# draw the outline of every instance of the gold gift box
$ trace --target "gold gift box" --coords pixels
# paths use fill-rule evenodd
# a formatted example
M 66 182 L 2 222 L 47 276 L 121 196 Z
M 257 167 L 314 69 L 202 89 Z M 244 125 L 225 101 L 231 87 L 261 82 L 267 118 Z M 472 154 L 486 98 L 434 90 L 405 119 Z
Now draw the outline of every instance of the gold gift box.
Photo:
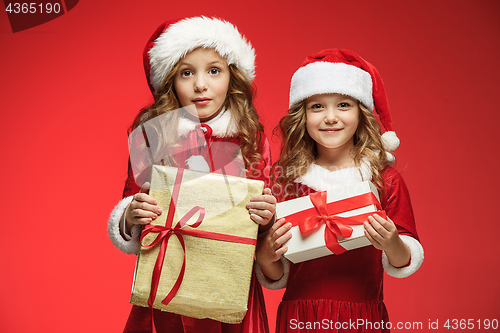
M 183 263 L 184 253 L 178 238 L 173 235 L 169 238 L 156 296 L 152 308 L 196 318 L 208 318 L 227 323 L 240 323 L 246 313 L 255 249 L 255 245 L 216 240 L 183 234 L 186 260 L 185 272 L 180 288 L 169 304 L 163 305 L 162 301 L 175 284 Z M 198 230 L 256 239 L 259 225 L 252 221 L 246 208 L 246 204 L 253 196 L 262 194 L 264 183 L 260 181 L 212 173 L 206 173 L 188 170 L 183 170 L 182 178 L 172 226 L 176 225 L 179 220 L 194 207 L 199 206 L 205 208 L 205 216 Z M 152 274 L 160 249 L 160 242 L 156 246 L 149 248 L 141 247 L 137 262 L 131 299 L 132 304 L 147 307 L 151 288 Z M 150 195 L 156 199 L 164 212 L 151 224 L 165 226 L 174 185 L 179 168 L 154 165 L 152 171 Z M 150 233 L 143 238 L 142 245 L 150 244 L 158 234 Z M 189 220 L 188 225 L 195 222 L 199 215 L 198 213 Z

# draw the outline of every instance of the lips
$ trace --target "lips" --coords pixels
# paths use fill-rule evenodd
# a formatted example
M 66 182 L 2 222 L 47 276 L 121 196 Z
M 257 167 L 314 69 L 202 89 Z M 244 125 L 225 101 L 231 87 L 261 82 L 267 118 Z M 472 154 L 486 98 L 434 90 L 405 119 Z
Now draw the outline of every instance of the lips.
M 209 104 L 211 101 L 211 99 L 207 97 L 199 97 L 192 100 L 192 102 L 196 105 L 201 106 Z
M 343 129 L 340 128 L 328 128 L 324 129 L 320 129 L 321 132 L 332 133 L 338 132 L 339 131 Z

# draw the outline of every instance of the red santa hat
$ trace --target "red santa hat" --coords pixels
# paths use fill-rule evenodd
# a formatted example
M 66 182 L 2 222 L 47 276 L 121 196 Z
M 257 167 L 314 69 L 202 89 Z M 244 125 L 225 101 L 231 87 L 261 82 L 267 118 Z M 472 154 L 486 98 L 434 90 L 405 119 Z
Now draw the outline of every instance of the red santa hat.
M 178 20 L 168 21 L 159 26 L 149 40 L 144 50 L 143 55 L 144 66 L 149 86 L 153 93 L 160 86 L 164 78 L 181 58 L 198 47 L 212 48 L 227 60 L 228 65 L 234 64 L 252 81 L 255 75 L 255 53 L 251 44 L 242 36 L 234 25 L 220 19 L 201 16 Z
M 382 80 L 376 68 L 353 51 L 341 49 L 328 49 L 308 56 L 302 65 L 294 74 L 291 81 L 289 108 L 307 98 L 317 94 L 337 93 L 349 96 L 358 100 L 371 112 L 375 111 L 379 116 L 381 122 L 386 131 L 382 136 L 384 148 L 389 151 L 393 151 L 398 148 L 400 141 L 392 129 L 392 121 L 388 101 Z

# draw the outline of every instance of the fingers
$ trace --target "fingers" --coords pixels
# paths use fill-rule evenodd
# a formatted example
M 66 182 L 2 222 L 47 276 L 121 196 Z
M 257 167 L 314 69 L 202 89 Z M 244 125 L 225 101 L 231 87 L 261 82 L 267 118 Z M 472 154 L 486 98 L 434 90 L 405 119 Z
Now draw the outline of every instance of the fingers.
M 276 199 L 273 195 L 269 194 L 265 194 L 261 195 L 255 196 L 251 198 L 249 203 L 247 203 L 247 208 L 262 209 L 267 209 L 270 207 L 275 207 L 276 203 Z M 266 192 L 265 190 L 270 190 L 268 189 L 263 190 Z
M 273 234 L 277 232 L 278 232 L 278 236 L 280 236 L 285 232 L 290 230 L 292 226 L 291 223 L 287 223 L 286 219 L 284 218 L 280 218 L 282 219 L 277 220 L 275 224 L 269 229 L 269 234 Z
M 159 214 L 157 214 L 151 211 L 152 210 L 147 210 L 138 208 L 134 208 L 131 206 L 129 206 L 129 212 L 128 219 L 134 224 L 146 224 L 150 223 L 157 218 Z
M 275 251 L 275 255 L 277 258 L 278 259 L 280 258 L 287 252 L 288 248 L 289 247 L 283 246 L 281 247 Z
M 273 261 L 279 260 L 281 257 L 289 248 L 284 245 L 292 236 L 290 232 L 289 232 L 292 226 L 291 223 L 287 223 L 285 219 L 280 219 L 270 228 L 268 233 L 267 238 L 268 245 L 272 254 L 271 254 Z
M 391 244 L 398 235 L 397 229 L 391 219 L 386 220 L 381 217 L 377 214 L 368 217 L 368 221 L 364 223 L 365 235 L 370 242 L 378 249 L 382 249 L 382 250 L 391 245 Z
M 255 222 L 259 224 L 266 225 L 272 220 L 274 213 L 274 211 L 266 210 L 260 210 L 250 209 L 249 211 L 251 219 Z
M 158 202 L 152 197 L 146 194 L 142 193 L 138 193 L 136 194 L 135 194 L 133 199 L 130 205 L 131 205 L 132 209 L 139 209 L 148 211 L 153 212 L 159 215 L 162 213 L 161 208 L 157 206 Z
M 161 208 L 157 206 L 158 202 L 152 197 L 145 193 L 145 191 L 148 191 L 149 183 L 145 183 L 142 187 L 140 192 L 135 194 L 126 212 L 128 221 L 133 224 L 148 224 L 155 220 L 158 216 L 162 214 Z
M 150 185 L 150 183 L 149 182 L 145 182 L 142 186 L 140 192 L 138 193 L 147 193 L 145 194 L 149 193 Z
M 266 188 L 263 190 L 263 194 L 266 195 L 272 195 L 272 192 L 270 188 Z
M 279 219 L 268 231 L 266 235 L 261 244 L 257 247 L 256 254 L 257 260 L 259 264 L 264 265 L 272 263 L 277 261 L 287 252 L 288 248 L 285 244 L 292 236 L 290 232 L 291 227 L 291 223 L 287 223 L 286 219 Z
M 271 189 L 267 188 L 263 190 L 263 195 L 253 196 L 247 204 L 246 207 L 249 211 L 251 217 L 254 222 L 265 225 L 272 219 L 274 214 L 276 210 L 276 199 L 271 193 Z
M 291 233 L 289 232 L 292 227 L 291 223 L 287 223 L 285 219 L 280 219 L 271 227 L 268 234 L 273 245 L 273 249 L 276 250 L 280 248 L 284 244 L 292 237 Z
M 375 248 L 380 249 L 380 245 L 379 242 L 376 241 L 367 230 L 365 225 L 365 229 L 364 232 L 365 236 Z

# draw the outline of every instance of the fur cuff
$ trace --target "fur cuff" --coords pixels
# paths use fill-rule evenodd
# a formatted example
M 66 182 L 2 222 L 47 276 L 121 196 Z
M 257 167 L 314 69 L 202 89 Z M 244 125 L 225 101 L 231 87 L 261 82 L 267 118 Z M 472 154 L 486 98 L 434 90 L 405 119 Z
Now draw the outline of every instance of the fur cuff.
M 413 237 L 404 235 L 399 235 L 405 244 L 409 247 L 411 256 L 409 265 L 405 267 L 397 268 L 390 264 L 386 254 L 382 251 L 382 262 L 385 272 L 389 275 L 396 278 L 404 278 L 409 276 L 416 272 L 420 267 L 423 262 L 424 258 L 424 252 L 423 248 L 419 242 Z
M 120 232 L 120 224 L 123 216 L 128 206 L 132 200 L 133 196 L 129 196 L 120 201 L 118 204 L 113 210 L 110 216 L 108 224 L 108 231 L 109 237 L 114 245 L 121 251 L 128 254 L 137 254 L 139 247 L 139 240 L 141 232 L 141 226 L 137 225 L 133 227 L 131 232 L 132 236 L 130 240 L 125 240 L 122 236 Z
M 283 257 L 280 259 L 283 265 L 284 270 L 284 274 L 279 280 L 275 281 L 271 281 L 267 279 L 262 270 L 259 264 L 255 260 L 254 264 L 255 272 L 257 278 L 261 285 L 268 289 L 273 290 L 281 289 L 286 287 L 287 282 L 289 273 L 290 263 L 286 258 Z

